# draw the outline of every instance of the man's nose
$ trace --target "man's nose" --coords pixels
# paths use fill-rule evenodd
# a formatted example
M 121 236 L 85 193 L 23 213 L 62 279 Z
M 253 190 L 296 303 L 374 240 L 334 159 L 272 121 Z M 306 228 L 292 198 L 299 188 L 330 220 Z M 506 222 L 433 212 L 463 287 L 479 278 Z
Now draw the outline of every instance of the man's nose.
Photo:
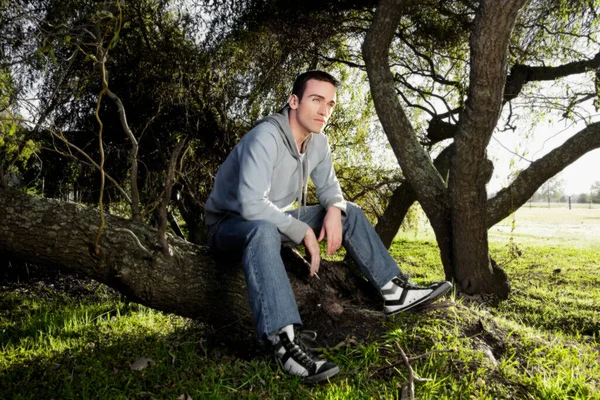
M 327 105 L 323 104 L 319 107 L 318 112 L 319 114 L 323 116 L 327 116 L 328 114 L 328 109 Z

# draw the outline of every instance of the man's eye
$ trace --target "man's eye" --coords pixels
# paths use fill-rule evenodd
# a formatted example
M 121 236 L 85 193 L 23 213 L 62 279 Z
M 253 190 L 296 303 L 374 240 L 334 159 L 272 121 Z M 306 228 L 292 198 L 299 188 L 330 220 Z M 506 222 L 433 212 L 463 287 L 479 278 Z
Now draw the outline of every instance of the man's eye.
M 313 98 L 313 102 L 319 103 L 320 101 L 321 100 L 317 98 Z

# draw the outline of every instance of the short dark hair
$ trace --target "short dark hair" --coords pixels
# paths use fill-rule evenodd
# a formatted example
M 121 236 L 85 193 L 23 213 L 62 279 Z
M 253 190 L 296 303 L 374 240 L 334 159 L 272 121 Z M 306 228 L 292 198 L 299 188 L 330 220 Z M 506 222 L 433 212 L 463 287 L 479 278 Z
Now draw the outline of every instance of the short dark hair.
M 342 84 L 337 79 L 330 74 L 326 72 L 318 70 L 310 70 L 299 75 L 296 79 L 293 86 L 292 90 L 292 94 L 297 96 L 299 100 L 301 100 L 305 90 L 307 82 L 312 79 L 327 82 L 332 84 L 336 89 Z

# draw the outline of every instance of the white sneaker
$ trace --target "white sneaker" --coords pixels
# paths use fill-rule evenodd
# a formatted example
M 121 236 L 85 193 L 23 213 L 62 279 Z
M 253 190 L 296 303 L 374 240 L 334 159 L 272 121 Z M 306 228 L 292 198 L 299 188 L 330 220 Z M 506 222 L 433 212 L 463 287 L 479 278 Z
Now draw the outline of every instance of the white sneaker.
M 288 325 L 280 330 L 277 335 L 279 340 L 274 346 L 274 353 L 276 362 L 282 369 L 290 374 L 302 376 L 304 382 L 316 383 L 327 379 L 339 373 L 339 367 L 331 362 L 321 359 L 310 349 L 308 345 L 303 339 L 301 331 L 295 333 L 292 325 Z M 317 336 L 314 332 L 310 331 L 310 336 Z
M 392 315 L 399 312 L 408 310 L 417 306 L 427 304 L 432 302 L 447 292 L 452 288 L 452 284 L 447 281 L 437 282 L 427 287 L 421 287 L 409 282 L 405 277 L 397 276 L 381 288 L 381 293 L 384 299 L 384 313 L 387 315 Z

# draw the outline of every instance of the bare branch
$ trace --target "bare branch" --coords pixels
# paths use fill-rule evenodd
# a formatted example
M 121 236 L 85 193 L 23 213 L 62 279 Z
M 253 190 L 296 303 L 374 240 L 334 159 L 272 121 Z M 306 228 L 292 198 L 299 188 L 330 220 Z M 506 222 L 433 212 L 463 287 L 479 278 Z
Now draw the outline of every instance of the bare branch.
M 351 67 L 360 69 L 361 70 L 365 70 L 366 67 L 364 65 L 356 63 L 350 61 L 337 58 L 328 57 L 321 54 L 318 54 L 319 57 L 329 62 L 336 63 L 340 63 Z
M 509 75 L 507 79 L 506 86 L 504 92 L 504 102 L 510 101 L 517 97 L 526 83 L 536 81 L 549 81 L 568 76 L 595 70 L 600 68 L 600 52 L 598 52 L 593 59 L 583 61 L 579 61 L 565 64 L 555 67 L 537 67 L 520 64 L 516 64 L 512 67 Z
M 118 232 L 122 232 L 129 233 L 133 238 L 138 247 L 143 251 L 150 257 L 152 258 L 152 253 L 147 249 L 143 246 L 139 239 L 135 234 L 135 233 L 128 229 L 124 228 L 114 228 L 113 230 Z
M 164 252 L 165 256 L 170 256 L 171 254 L 166 236 L 166 229 L 168 221 L 167 209 L 171 196 L 172 189 L 177 161 L 182 150 L 187 141 L 187 137 L 184 137 L 176 146 L 171 156 L 167 176 L 164 195 L 160 209 L 160 221 L 158 231 L 158 237 Z
M 140 209 L 139 203 L 140 201 L 139 191 L 137 183 L 138 171 L 138 148 L 139 150 L 138 142 L 135 137 L 128 124 L 125 109 L 123 104 L 119 97 L 107 88 L 106 93 L 109 98 L 117 105 L 121 124 L 131 143 L 130 159 L 131 165 L 130 179 L 132 202 L 131 200 L 132 220 L 137 222 L 141 222 Z
M 413 103 L 403 94 L 401 90 L 397 89 L 396 88 L 396 93 L 401 96 L 404 101 L 409 107 L 416 108 L 420 109 L 426 112 L 434 118 L 436 117 L 436 114 L 427 108 L 418 104 L 414 103 Z
M 461 82 L 448 80 L 439 75 L 436 70 L 434 61 L 430 57 L 425 54 L 421 52 L 400 33 L 402 32 L 397 32 L 396 36 L 419 57 L 425 61 L 429 65 L 430 74 L 422 74 L 428 77 L 441 84 L 446 85 L 452 86 L 456 88 L 460 91 L 463 90 Z
M 90 165 L 94 166 L 96 169 L 100 170 L 100 166 L 84 151 L 80 148 L 69 141 L 61 134 L 54 133 L 53 131 L 50 131 L 52 137 L 58 138 L 70 148 L 72 148 L 86 158 Z M 108 180 L 114 184 L 117 189 L 124 197 L 127 203 L 131 205 L 131 200 L 128 195 L 126 191 L 122 188 L 114 178 L 105 172 L 105 176 Z M 83 161 L 70 153 L 66 153 L 62 152 L 57 149 L 51 149 L 45 148 L 58 153 L 64 156 L 70 157 L 80 162 L 84 162 Z

